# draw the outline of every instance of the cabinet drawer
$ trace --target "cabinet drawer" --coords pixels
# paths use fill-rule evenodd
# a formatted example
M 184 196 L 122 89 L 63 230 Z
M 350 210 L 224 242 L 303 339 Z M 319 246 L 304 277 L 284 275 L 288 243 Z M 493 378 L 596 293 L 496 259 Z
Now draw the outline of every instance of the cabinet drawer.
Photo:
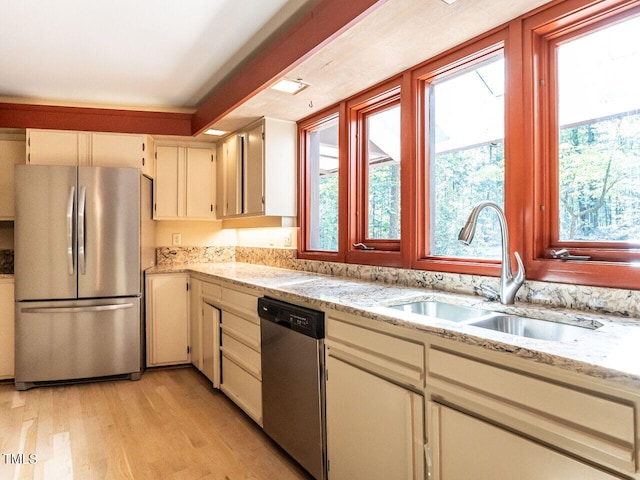
M 224 355 L 234 360 L 233 361 L 259 380 L 261 379 L 261 357 L 260 353 L 251 348 L 231 335 L 223 328 L 220 348 Z
M 228 311 L 223 310 L 222 315 L 222 328 L 225 333 L 232 336 L 257 352 L 261 352 L 260 343 L 260 326 L 249 321 Z
M 367 370 L 399 383 L 414 386 L 419 389 L 423 389 L 425 374 L 425 364 L 424 345 L 356 326 L 331 318 L 326 322 L 327 351 L 333 356 L 357 365 Z
M 262 389 L 261 382 L 238 365 L 223 353 L 222 360 L 222 379 L 221 388 L 224 393 L 260 425 L 262 426 Z
M 488 417 L 541 439 L 551 444 L 587 459 L 630 471 L 635 471 L 635 408 L 621 400 L 599 396 L 595 393 L 584 391 L 496 366 L 477 359 L 473 359 L 431 348 L 428 357 L 428 368 L 436 393 L 441 380 L 445 392 L 442 396 Z
M 225 307 L 231 309 L 244 316 L 258 325 L 259 321 L 257 310 L 257 303 L 258 297 L 250 294 L 223 287 L 221 295 L 222 295 L 221 299 Z
M 221 297 L 221 293 L 222 289 L 220 285 L 204 282 L 202 282 L 201 287 L 201 293 L 203 297 L 212 299 L 213 300 L 219 300 Z

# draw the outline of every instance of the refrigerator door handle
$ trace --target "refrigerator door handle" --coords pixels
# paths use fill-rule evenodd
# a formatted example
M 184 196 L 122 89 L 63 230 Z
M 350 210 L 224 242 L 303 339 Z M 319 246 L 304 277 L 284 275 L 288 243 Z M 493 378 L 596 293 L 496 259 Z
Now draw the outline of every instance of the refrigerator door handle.
M 133 303 L 126 303 L 122 304 L 114 304 L 91 306 L 63 307 L 39 307 L 25 308 L 21 309 L 21 312 L 26 313 L 65 313 L 88 312 L 112 311 L 131 308 L 135 307 Z
M 73 239 L 73 214 L 75 194 L 75 186 L 71 186 L 69 190 L 68 203 L 67 201 L 66 224 L 67 252 L 67 258 L 68 274 L 71 275 L 75 274 Z
M 86 192 L 86 186 L 79 186 L 78 213 L 78 261 L 79 271 L 81 275 L 86 275 L 86 253 L 85 249 L 86 245 L 85 232 Z

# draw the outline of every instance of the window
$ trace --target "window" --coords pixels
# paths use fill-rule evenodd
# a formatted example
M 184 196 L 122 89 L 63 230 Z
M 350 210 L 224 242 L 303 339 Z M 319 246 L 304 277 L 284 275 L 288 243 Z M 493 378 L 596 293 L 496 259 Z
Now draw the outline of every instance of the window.
M 544 36 L 540 68 L 543 78 L 541 84 L 549 87 L 540 91 L 549 112 L 545 127 L 550 140 L 546 167 L 549 172 L 548 190 L 540 193 L 541 205 L 549 206 L 543 225 L 546 230 L 541 247 L 543 257 L 552 258 L 555 250 L 566 248 L 573 255 L 580 255 L 591 261 L 629 261 L 639 258 L 636 250 L 640 245 L 640 130 L 640 34 L 640 17 L 626 14 L 580 28 L 569 29 Z
M 503 207 L 504 201 L 504 54 L 500 51 L 453 72 L 438 75 L 425 83 L 425 112 L 429 112 L 426 124 L 430 156 L 428 175 L 430 184 L 429 213 L 429 252 L 431 256 L 499 259 L 501 250 L 499 224 L 496 216 L 482 214 L 479 219 L 478 236 L 471 245 L 466 246 L 457 241 L 458 232 L 465 223 L 473 207 L 481 201 L 490 200 Z
M 640 243 L 640 88 L 640 16 L 557 45 L 558 95 L 558 177 L 559 241 L 609 242 L 614 241 Z
M 356 263 L 391 266 L 402 266 L 408 263 L 403 250 L 402 218 L 404 214 L 401 207 L 405 177 L 402 147 L 402 121 L 401 80 L 396 78 L 382 84 L 347 101 L 345 107 L 349 119 L 348 130 L 349 194 L 346 260 L 351 263 Z
M 401 143 L 400 129 L 401 125 L 399 90 L 395 89 L 390 93 L 386 93 L 372 101 L 367 101 L 366 106 L 358 105 L 352 108 L 358 146 L 354 160 L 357 182 L 357 226 L 355 243 L 381 250 L 399 250 L 399 243 L 401 236 L 400 219 L 401 167 L 400 157 Z
M 308 124 L 301 128 L 301 137 L 302 155 L 306 160 L 301 171 L 304 178 L 301 183 L 306 193 L 301 211 L 305 213 L 304 231 L 302 245 L 304 245 L 303 251 L 338 252 L 339 248 L 339 208 L 340 176 L 338 130 L 339 122 L 337 113 L 333 113 Z

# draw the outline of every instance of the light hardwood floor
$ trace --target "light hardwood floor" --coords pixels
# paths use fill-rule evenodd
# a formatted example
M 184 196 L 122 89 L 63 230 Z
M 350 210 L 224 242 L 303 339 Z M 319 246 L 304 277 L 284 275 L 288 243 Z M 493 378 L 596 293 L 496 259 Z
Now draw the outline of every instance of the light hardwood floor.
M 311 478 L 265 435 L 259 427 L 245 415 L 223 394 L 213 390 L 210 383 L 191 367 L 159 370 L 147 370 L 137 382 L 123 380 L 64 386 L 34 388 L 24 392 L 18 392 L 11 383 L 0 383 L 0 479 L 36 479 L 57 480 L 80 479 L 159 479 L 282 480 Z M 35 463 L 29 464 L 29 454 L 35 455 Z

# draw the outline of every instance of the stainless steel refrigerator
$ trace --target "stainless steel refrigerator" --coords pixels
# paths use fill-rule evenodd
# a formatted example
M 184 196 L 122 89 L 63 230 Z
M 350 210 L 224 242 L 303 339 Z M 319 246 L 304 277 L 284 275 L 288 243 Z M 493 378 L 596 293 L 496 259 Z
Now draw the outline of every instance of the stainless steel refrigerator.
M 132 379 L 139 378 L 141 371 L 140 192 L 141 178 L 139 170 L 131 168 L 44 166 L 22 165 L 15 169 L 15 275 L 16 323 L 15 386 L 20 391 L 40 384 L 112 376 L 125 376 Z

